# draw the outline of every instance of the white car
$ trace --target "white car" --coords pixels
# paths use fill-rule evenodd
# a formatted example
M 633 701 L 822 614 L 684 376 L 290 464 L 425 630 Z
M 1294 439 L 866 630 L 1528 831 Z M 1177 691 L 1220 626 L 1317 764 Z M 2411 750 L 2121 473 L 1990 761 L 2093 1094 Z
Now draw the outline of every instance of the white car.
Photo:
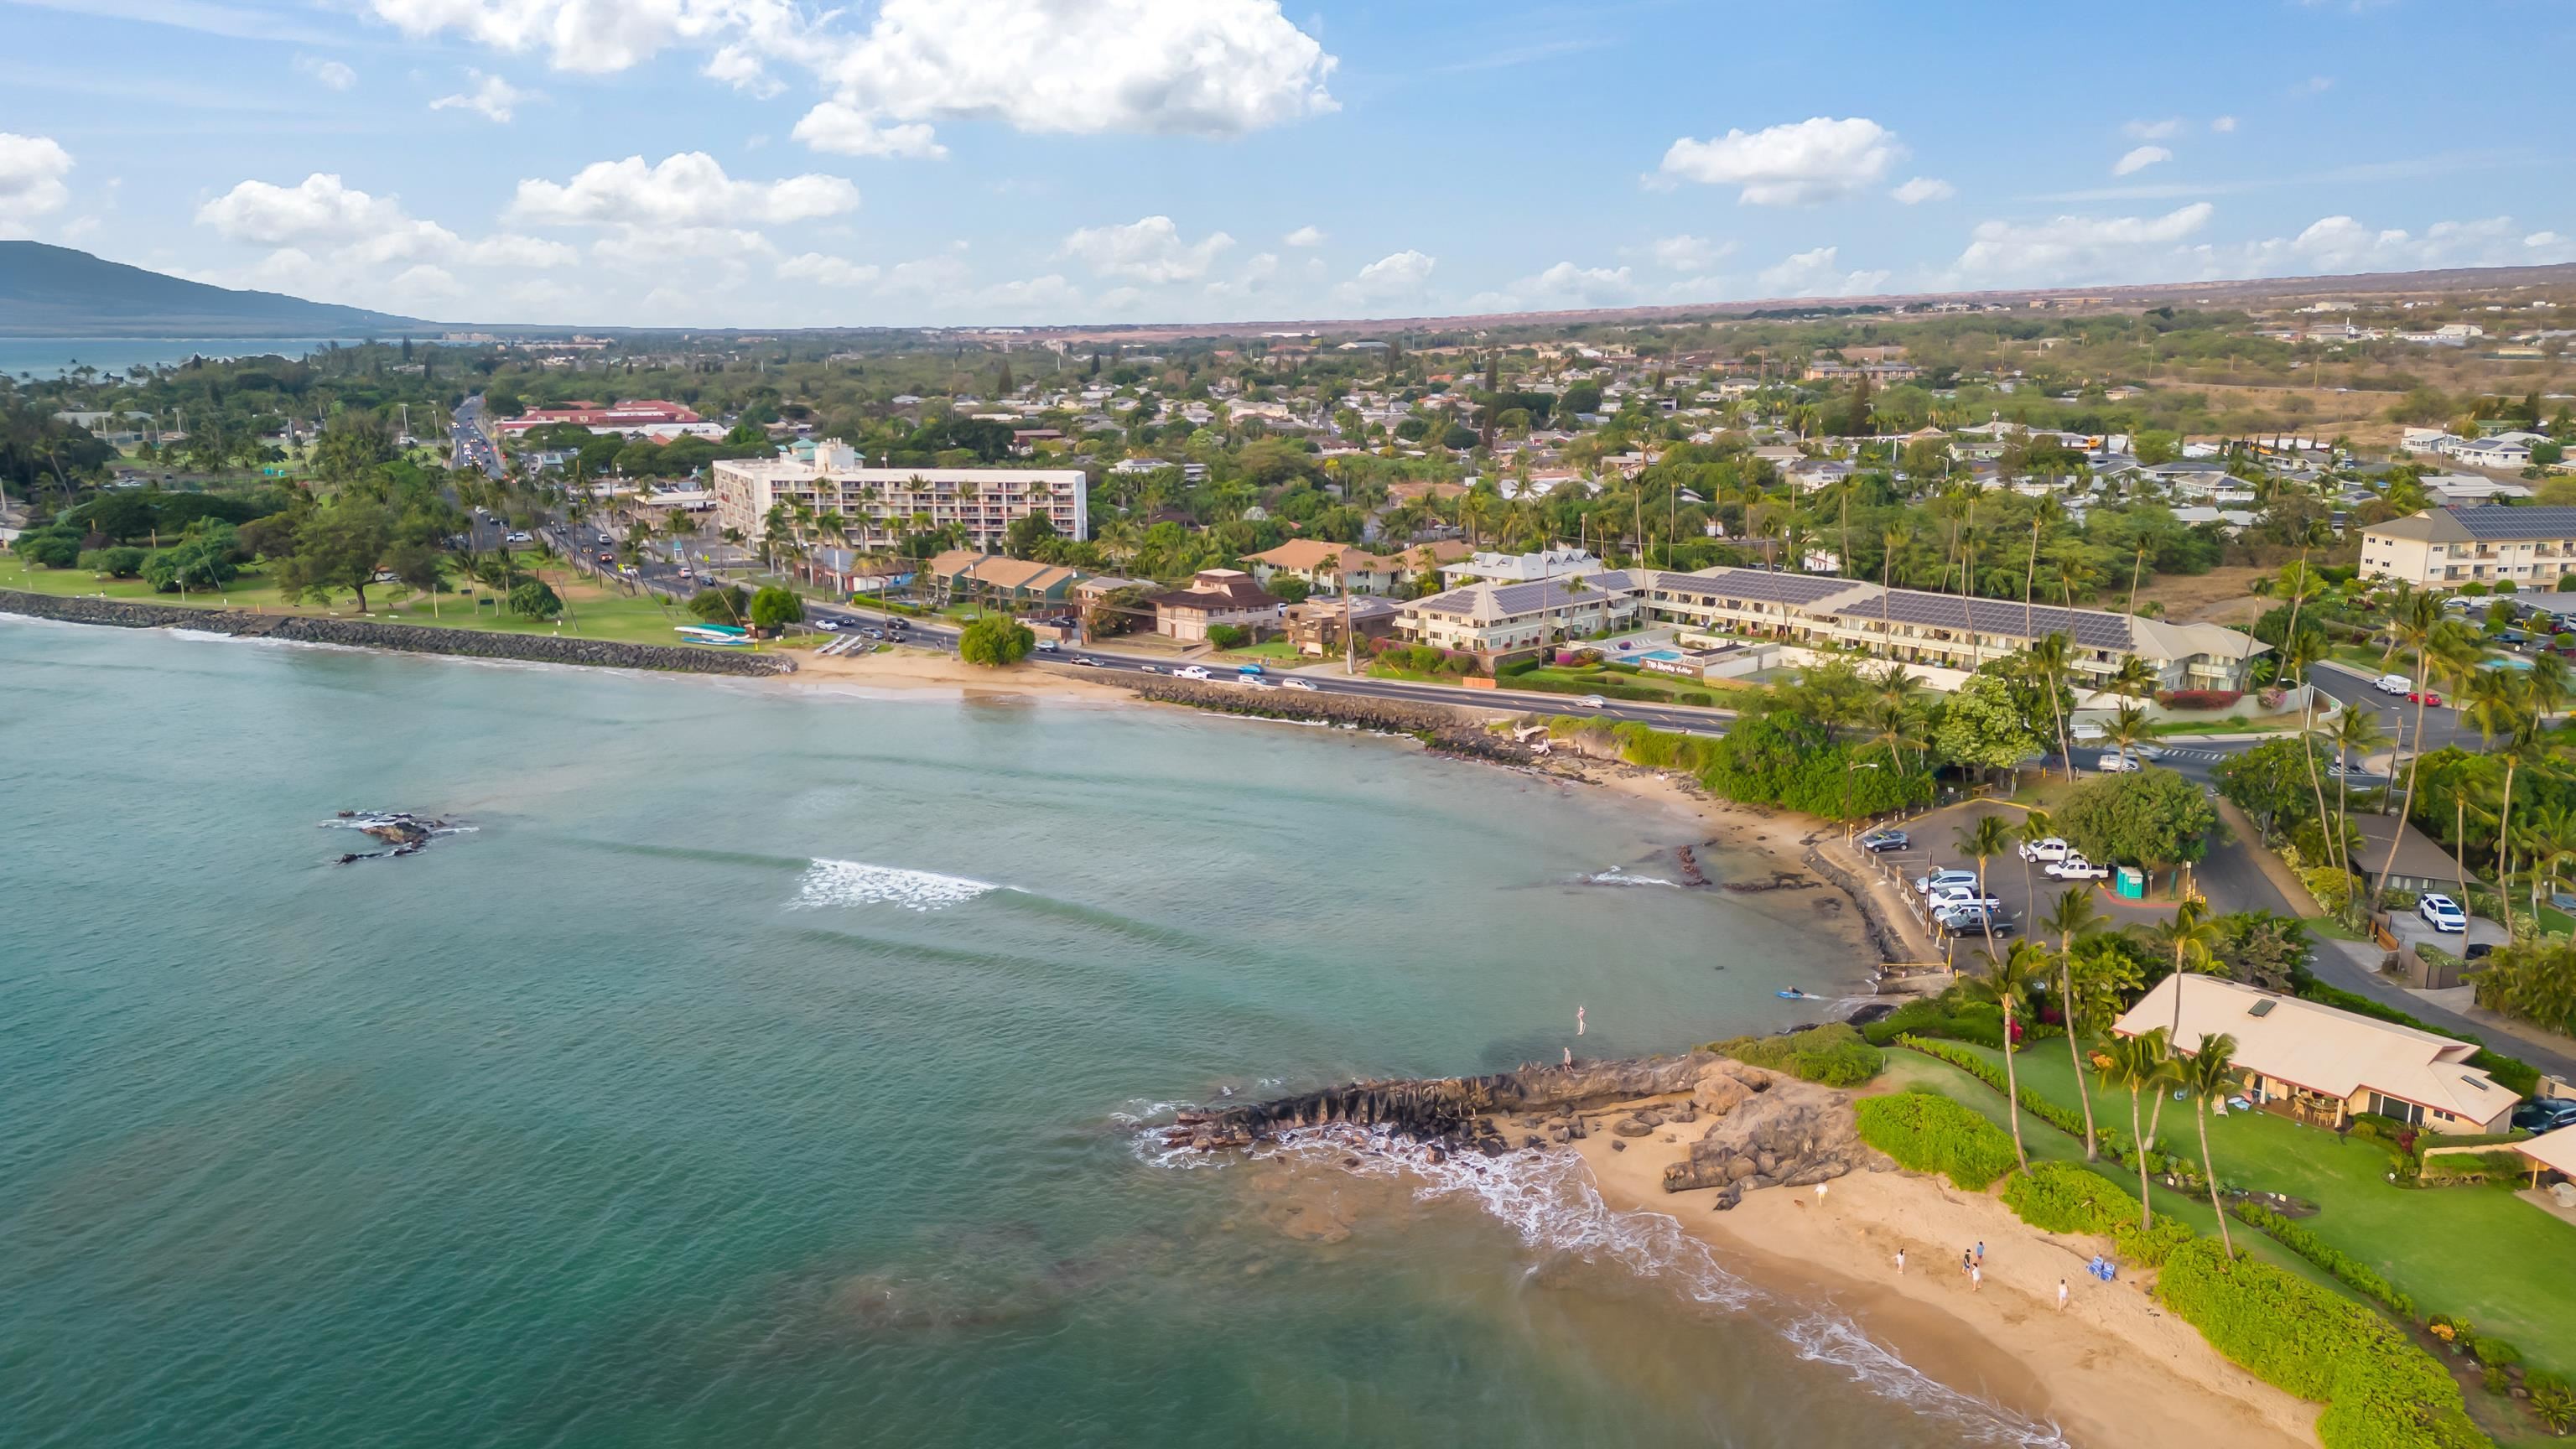
M 1307 692 L 1316 692 L 1318 687 L 1312 682 L 1300 678 L 1290 677 L 1283 680 L 1282 684 L 1288 689 Z
M 2091 864 L 2082 855 L 2070 854 L 2063 859 L 2044 867 L 2044 875 L 2063 880 L 2088 880 L 2109 878 L 2112 872 L 2110 867 Z
M 1587 709 L 1600 709 L 1606 707 L 1607 702 L 1603 697 L 1596 695 L 1582 695 L 1574 698 L 1571 702 L 1575 707 Z
M 1235 682 L 1242 687 L 1266 689 L 1275 687 L 1270 680 L 1261 675 L 1247 673 L 1236 676 Z
M 2066 860 L 2070 854 L 2070 845 L 2062 838 L 2052 836 L 2033 842 L 2024 842 L 2019 845 L 2018 852 L 2021 859 L 2032 862 L 2056 862 Z
M 1936 871 L 1916 879 L 1912 884 L 1919 893 L 1929 894 L 1947 887 L 1960 886 L 1974 887 L 1978 879 L 1976 872 L 1955 868 Z
M 2097 758 L 2096 769 L 2103 774 L 2119 773 L 2134 773 L 2143 769 L 2143 763 L 2136 754 L 2128 752 L 2105 752 Z
M 1038 652 L 1049 653 L 1059 653 L 1059 642 L 1053 639 L 1041 639 L 1036 642 L 1035 647 Z
M 2465 933 L 2467 918 L 2461 908 L 2446 894 L 2428 893 L 2419 897 L 2418 914 L 2439 933 Z
M 2413 689 L 2413 684 L 2409 677 L 2401 674 L 2384 674 L 2373 682 L 2373 688 L 2382 693 L 2399 696 L 2405 695 Z
M 1191 665 L 1174 670 L 1175 677 L 1201 681 L 1212 679 L 1212 672 L 1201 666 Z
M 506 534 L 506 541 L 510 543 L 527 543 L 532 541 L 530 533 L 523 531 L 511 531 Z
M 2002 905 L 1999 897 L 1981 896 L 1973 885 L 1943 888 L 1930 893 L 1927 897 L 1929 908 L 1937 914 L 1965 907 L 1983 907 L 1990 910 L 2000 910 Z

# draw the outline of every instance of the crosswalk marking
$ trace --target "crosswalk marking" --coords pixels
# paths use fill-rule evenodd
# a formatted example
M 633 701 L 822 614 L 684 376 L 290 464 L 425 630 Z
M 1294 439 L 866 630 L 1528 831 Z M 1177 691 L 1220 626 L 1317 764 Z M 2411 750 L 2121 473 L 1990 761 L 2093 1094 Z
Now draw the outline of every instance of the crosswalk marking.
M 2215 761 L 2226 757 L 2223 752 L 2202 748 L 2184 747 L 2180 748 L 2166 747 L 2159 750 L 2159 758 Z

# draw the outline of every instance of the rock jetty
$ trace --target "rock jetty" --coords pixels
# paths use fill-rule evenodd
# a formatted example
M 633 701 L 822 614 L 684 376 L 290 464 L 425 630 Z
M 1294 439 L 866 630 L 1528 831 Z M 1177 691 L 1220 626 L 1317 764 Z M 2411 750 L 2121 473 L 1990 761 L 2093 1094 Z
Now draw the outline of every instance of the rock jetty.
M 1515 1071 L 1481 1076 L 1364 1081 L 1214 1113 L 1182 1115 L 1166 1141 L 1207 1150 L 1246 1147 L 1286 1130 L 1336 1124 L 1390 1128 L 1416 1138 L 1476 1140 L 1466 1135 L 1481 1119 L 1497 1114 L 1579 1111 L 1620 1101 L 1687 1091 L 1717 1058 L 1707 1053 L 1526 1067 Z

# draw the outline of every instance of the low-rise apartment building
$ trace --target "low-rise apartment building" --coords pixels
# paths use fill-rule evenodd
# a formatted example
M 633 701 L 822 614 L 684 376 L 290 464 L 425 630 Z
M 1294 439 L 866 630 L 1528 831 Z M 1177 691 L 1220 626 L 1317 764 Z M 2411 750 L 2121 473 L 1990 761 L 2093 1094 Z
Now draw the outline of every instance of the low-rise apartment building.
M 1232 569 L 1202 569 L 1185 588 L 1154 596 L 1150 601 L 1156 612 L 1156 633 L 1190 642 L 1206 641 L 1213 626 L 1232 626 L 1261 633 L 1278 625 L 1283 601 L 1261 589 L 1250 573 Z
M 1444 541 L 1415 546 L 1393 555 L 1376 554 L 1356 547 L 1319 540 L 1293 540 L 1275 548 L 1243 558 L 1259 582 L 1266 587 L 1275 578 L 1285 574 L 1317 589 L 1383 597 L 1404 592 L 1417 577 L 1469 553 L 1464 542 Z
M 2547 589 L 2576 567 L 2576 507 L 2489 506 L 2430 510 L 2364 527 L 2360 564 L 2362 577 L 2398 579 L 2417 586 L 2455 587 L 2462 583 L 2508 581 Z
M 709 467 L 718 525 L 760 539 L 773 506 L 802 504 L 819 514 L 838 515 L 850 543 L 861 548 L 885 548 L 918 530 L 956 524 L 968 544 L 981 551 L 998 551 L 1012 522 L 1033 514 L 1045 517 L 1058 534 L 1075 539 L 1088 537 L 1087 476 L 1081 469 L 944 468 L 866 467 L 855 450 L 840 442 L 806 443 L 770 459 L 718 460 Z
M 1535 650 L 1566 639 L 1586 638 L 1631 627 L 1642 611 L 1639 590 L 1626 572 L 1614 572 L 1522 583 L 1498 583 L 1489 579 L 1402 604 L 1397 633 L 1412 642 L 1474 653 L 1488 660 Z
M 1649 620 L 1676 626 L 1684 643 L 1755 637 L 1863 652 L 1873 657 L 1967 672 L 2011 655 L 2054 633 L 2068 637 L 2073 673 L 2097 688 L 2130 657 L 2143 659 L 2165 689 L 2243 690 L 2251 660 L 2268 648 L 2246 634 L 2211 624 L 2178 624 L 2121 614 L 1900 589 L 1850 579 L 1721 567 L 1690 573 L 1655 571 L 1644 576 Z

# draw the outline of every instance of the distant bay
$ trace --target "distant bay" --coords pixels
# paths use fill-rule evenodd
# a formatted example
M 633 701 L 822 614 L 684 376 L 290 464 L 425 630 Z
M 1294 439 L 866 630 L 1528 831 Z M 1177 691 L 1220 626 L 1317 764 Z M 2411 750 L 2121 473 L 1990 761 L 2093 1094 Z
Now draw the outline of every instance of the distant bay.
M 157 367 L 182 363 L 194 355 L 217 359 L 273 354 L 297 359 L 336 340 L 317 338 L 0 337 L 0 373 L 50 378 L 86 364 L 104 373 L 121 373 L 133 366 Z

